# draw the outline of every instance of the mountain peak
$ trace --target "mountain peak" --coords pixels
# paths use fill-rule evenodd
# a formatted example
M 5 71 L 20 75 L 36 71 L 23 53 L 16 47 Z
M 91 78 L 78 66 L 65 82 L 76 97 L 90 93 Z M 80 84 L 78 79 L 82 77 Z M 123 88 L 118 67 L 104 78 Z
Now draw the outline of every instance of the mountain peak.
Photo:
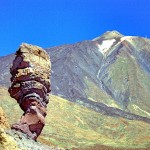
M 103 40 L 111 39 L 120 38 L 124 36 L 125 35 L 123 35 L 117 31 L 115 30 L 111 31 L 108 31 L 103 34 L 100 36 L 93 39 L 92 41 L 96 41 Z

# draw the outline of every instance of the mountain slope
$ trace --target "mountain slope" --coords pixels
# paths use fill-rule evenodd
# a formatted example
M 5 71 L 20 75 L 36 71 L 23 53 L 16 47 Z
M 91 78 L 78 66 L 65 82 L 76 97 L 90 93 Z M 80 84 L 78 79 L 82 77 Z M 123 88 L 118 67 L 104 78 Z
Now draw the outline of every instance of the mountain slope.
M 149 147 L 150 139 L 149 132 L 150 134 L 150 125 L 147 123 L 141 121 L 129 120 L 119 117 L 112 117 L 92 111 L 81 106 L 54 95 L 51 95 L 50 98 L 51 101 L 48 105 L 48 114 L 46 118 L 46 125 L 43 130 L 38 140 L 39 141 L 46 144 L 52 146 L 50 145 L 58 146 L 66 148 L 85 148 L 94 146 L 96 143 L 100 148 L 101 145 L 110 146 L 109 149 L 122 148 L 120 149 L 127 148 L 143 148 Z M 5 111 L 10 124 L 14 123 L 18 120 L 22 113 L 18 105 L 15 100 L 10 97 L 9 96 L 6 88 L 0 88 L 0 92 L 4 94 L 0 96 L 0 105 Z M 14 111 L 10 113 L 10 109 Z

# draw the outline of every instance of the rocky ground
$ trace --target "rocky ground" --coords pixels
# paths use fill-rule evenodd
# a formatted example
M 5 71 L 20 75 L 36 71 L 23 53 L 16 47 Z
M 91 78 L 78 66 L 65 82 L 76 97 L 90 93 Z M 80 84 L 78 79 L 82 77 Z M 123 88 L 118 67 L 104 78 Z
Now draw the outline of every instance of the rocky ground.
M 28 137 L 24 134 L 18 131 L 12 130 L 11 131 L 10 126 L 7 120 L 5 113 L 4 113 L 2 108 L 0 106 L 0 150 L 63 150 L 63 148 L 53 147 L 55 146 L 48 146 L 36 141 L 35 141 Z
M 17 147 L 22 150 L 62 150 L 62 148 L 52 147 L 54 146 L 50 147 L 48 146 L 35 141 L 30 138 L 29 138 L 24 134 L 20 132 L 13 130 L 7 130 L 6 133 L 6 135 L 13 137 L 13 138 L 17 144 Z

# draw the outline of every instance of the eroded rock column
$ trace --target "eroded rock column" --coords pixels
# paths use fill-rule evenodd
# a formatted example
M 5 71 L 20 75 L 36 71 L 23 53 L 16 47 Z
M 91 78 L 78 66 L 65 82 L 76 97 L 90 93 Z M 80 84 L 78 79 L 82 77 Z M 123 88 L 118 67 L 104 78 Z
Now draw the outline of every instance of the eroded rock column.
M 9 89 L 10 96 L 16 99 L 24 113 L 19 122 L 13 125 L 12 124 L 12 129 L 18 130 L 26 134 L 32 138 L 32 139 L 36 139 L 40 134 L 45 124 L 46 109 L 47 103 L 48 105 L 49 99 L 48 95 L 50 92 L 50 73 L 51 65 L 49 55 L 41 48 L 40 47 L 27 44 L 22 44 L 16 53 L 16 56 L 10 69 L 11 76 L 12 74 L 11 81 L 12 83 L 10 88 Z

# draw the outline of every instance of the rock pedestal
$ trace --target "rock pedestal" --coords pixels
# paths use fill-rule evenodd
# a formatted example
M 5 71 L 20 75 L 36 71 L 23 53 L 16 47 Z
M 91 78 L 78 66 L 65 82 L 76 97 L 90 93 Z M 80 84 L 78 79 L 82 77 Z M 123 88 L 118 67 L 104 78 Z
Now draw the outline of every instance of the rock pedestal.
M 10 96 L 16 99 L 24 113 L 19 122 L 13 125 L 12 124 L 12 129 L 18 130 L 26 134 L 31 137 L 31 138 L 36 140 L 36 139 L 40 134 L 45 124 L 46 108 L 47 103 L 48 105 L 49 99 L 48 95 L 50 92 L 50 73 L 51 65 L 49 55 L 41 48 L 40 47 L 27 44 L 22 44 L 16 53 L 16 56 L 10 69 L 10 72 L 12 76 L 11 79 L 11 83 L 12 83 L 9 89 Z

